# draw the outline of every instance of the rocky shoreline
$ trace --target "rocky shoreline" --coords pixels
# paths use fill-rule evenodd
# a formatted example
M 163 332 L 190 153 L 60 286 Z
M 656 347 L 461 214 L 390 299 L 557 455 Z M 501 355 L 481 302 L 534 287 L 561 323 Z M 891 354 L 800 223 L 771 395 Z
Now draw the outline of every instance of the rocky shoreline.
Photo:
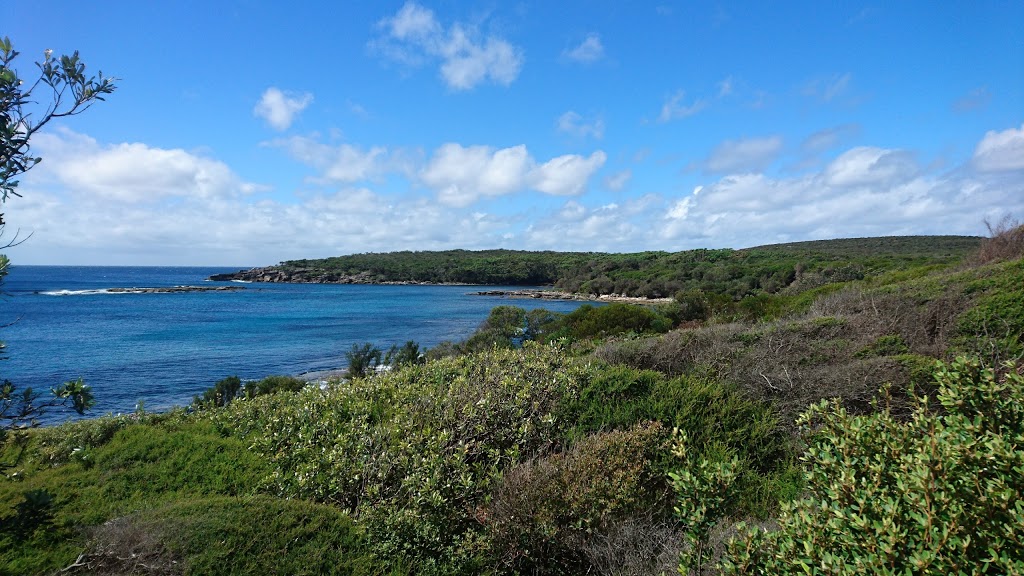
M 639 304 L 663 304 L 672 302 L 673 298 L 659 298 L 655 299 L 624 296 L 615 294 L 605 295 L 594 295 L 565 292 L 553 290 L 533 289 L 517 289 L 515 290 L 487 290 L 469 293 L 469 295 L 490 296 L 524 299 L 562 300 L 575 301 L 602 302 L 617 302 Z
M 307 268 L 283 269 L 271 266 L 254 268 L 231 273 L 211 275 L 207 280 L 214 281 L 284 283 L 403 285 L 452 285 L 471 286 L 474 284 L 452 283 L 440 283 L 412 281 L 395 281 L 383 280 L 371 273 L 365 272 L 349 275 Z M 617 302 L 639 304 L 661 304 L 673 302 L 673 298 L 660 298 L 654 299 L 625 296 L 616 294 L 600 295 L 583 294 L 543 289 L 514 289 L 512 290 L 485 290 L 469 293 L 469 295 L 494 296 L 521 299 L 533 299 L 602 302 L 606 303 Z
M 197 292 L 222 291 L 232 291 L 245 289 L 244 287 L 238 286 L 194 286 L 180 285 L 182 286 L 162 287 L 142 287 L 120 288 L 109 288 L 104 290 L 109 293 L 127 293 L 131 294 L 150 293 L 174 293 Z
M 207 279 L 213 281 L 284 283 L 345 284 L 402 285 L 470 285 L 459 283 L 439 283 L 412 281 L 396 281 L 382 280 L 379 276 L 366 272 L 350 275 L 307 268 L 298 268 L 286 270 L 275 267 L 259 267 L 231 273 L 215 274 Z

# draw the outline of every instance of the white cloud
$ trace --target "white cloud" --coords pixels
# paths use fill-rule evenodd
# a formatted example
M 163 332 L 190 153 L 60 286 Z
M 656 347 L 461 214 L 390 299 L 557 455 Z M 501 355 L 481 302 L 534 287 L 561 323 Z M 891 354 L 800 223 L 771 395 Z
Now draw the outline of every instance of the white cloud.
M 313 101 L 313 95 L 309 93 L 297 94 L 286 93 L 275 87 L 270 87 L 263 94 L 260 100 L 253 109 L 253 113 L 257 116 L 264 119 L 270 126 L 279 131 L 285 130 L 289 128 L 298 114 L 310 105 Z
M 154 148 L 141 143 L 124 143 L 112 145 L 101 145 L 93 139 L 62 128 L 53 133 L 40 133 L 33 137 L 34 148 L 46 159 L 40 166 L 42 170 L 65 186 L 98 202 L 111 201 L 139 203 L 170 198 L 210 198 L 231 196 L 250 193 L 259 187 L 244 182 L 224 163 L 197 155 L 180 149 L 166 149 Z
M 679 90 L 665 101 L 657 120 L 662 123 L 691 116 L 699 112 L 705 108 L 707 104 L 706 100 L 700 99 L 696 100 L 688 105 L 684 103 L 685 91 Z
M 465 147 L 454 143 L 447 143 L 436 150 L 430 162 L 420 173 L 420 180 L 431 188 L 437 191 L 439 200 L 446 204 L 456 206 L 467 206 L 481 197 L 492 197 L 510 193 L 523 188 L 527 174 L 534 162 L 523 145 L 497 150 L 484 146 Z
M 9 229 L 35 235 L 7 254 L 19 263 L 268 265 L 285 259 L 329 256 L 354 252 L 504 247 L 531 249 L 627 251 L 749 246 L 783 241 L 902 234 L 978 234 L 984 231 L 982 219 L 1024 213 L 1024 181 L 1014 154 L 1024 127 L 990 132 L 980 139 L 975 158 L 945 173 L 917 164 L 911 151 L 866 147 L 850 148 L 818 170 L 789 178 L 750 173 L 710 177 L 687 193 L 675 195 L 616 196 L 615 202 L 579 193 L 606 160 L 604 152 L 565 156 L 538 163 L 523 146 L 504 148 L 443 146 L 407 176 L 409 183 L 436 187 L 437 198 L 406 192 L 403 186 L 382 190 L 345 184 L 299 195 L 275 195 L 244 180 L 222 161 L 186 151 L 162 149 L 138 143 L 105 144 L 66 130 L 36 134 L 35 147 L 46 160 L 22 179 L 23 196 L 4 205 Z M 488 213 L 474 200 L 533 189 L 550 194 L 575 194 L 552 208 L 552 199 L 529 206 L 497 203 L 513 209 L 506 213 Z M 327 169 L 342 147 L 310 147 L 304 153 Z M 385 158 L 386 171 L 394 158 Z
M 556 126 L 559 131 L 579 138 L 586 138 L 590 137 L 600 140 L 604 134 L 604 122 L 602 118 L 598 117 L 589 122 L 584 121 L 583 117 L 574 111 L 567 111 L 558 118 L 556 122 Z
M 996 172 L 1024 170 L 1024 123 L 1019 129 L 1011 128 L 1000 132 L 994 131 L 987 132 L 982 140 L 978 144 L 973 155 L 973 165 L 977 170 L 985 172 Z
M 604 48 L 599 34 L 591 33 L 578 45 L 571 49 L 563 52 L 563 57 L 570 60 L 582 63 L 591 63 L 601 59 L 604 55 Z
M 587 158 L 577 155 L 565 155 L 554 158 L 533 170 L 530 176 L 531 188 L 551 195 L 575 195 L 583 192 L 592 174 L 602 167 L 606 159 L 605 153 L 601 151 L 596 151 Z
M 623 190 L 632 178 L 632 172 L 629 168 L 609 176 L 605 179 L 605 186 L 610 190 L 615 191 L 619 191 Z
M 573 195 L 583 192 L 591 175 L 604 164 L 605 154 L 599 150 L 587 158 L 577 155 L 560 156 L 538 166 L 524 145 L 496 150 L 487 146 L 464 147 L 455 143 L 448 143 L 436 150 L 429 162 L 419 173 L 420 181 L 437 192 L 439 201 L 450 206 L 467 206 L 484 197 L 494 197 L 524 190 L 528 188 L 552 195 Z
M 321 143 L 310 137 L 294 136 L 287 138 L 273 140 L 264 144 L 284 149 L 296 160 L 320 170 L 321 174 L 315 181 L 351 183 L 378 178 L 390 168 L 387 148 L 376 146 L 366 150 L 349 144 L 333 146 Z
M 829 185 L 842 187 L 863 186 L 893 186 L 907 181 L 917 176 L 918 167 L 911 153 L 905 151 L 884 149 L 871 147 L 856 147 L 839 156 L 825 169 L 824 176 Z
M 783 139 L 777 135 L 768 137 L 723 141 L 711 154 L 704 163 L 704 167 L 708 172 L 719 173 L 743 171 L 744 172 L 763 170 L 776 159 L 783 147 Z
M 420 65 L 428 61 L 440 61 L 440 75 L 449 87 L 456 90 L 468 90 L 485 81 L 508 86 L 517 78 L 524 62 L 523 51 L 506 40 L 495 35 L 484 35 L 475 26 L 456 22 L 447 28 L 438 21 L 433 11 L 414 2 L 408 2 L 393 16 L 381 20 L 378 25 L 384 34 L 370 45 L 385 56 L 412 66 Z

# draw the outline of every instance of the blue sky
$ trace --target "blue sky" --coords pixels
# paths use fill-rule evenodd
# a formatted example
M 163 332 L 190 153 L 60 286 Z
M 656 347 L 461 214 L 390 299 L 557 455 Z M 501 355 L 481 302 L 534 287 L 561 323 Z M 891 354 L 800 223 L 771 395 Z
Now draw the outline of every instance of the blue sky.
M 827 238 L 912 234 L 983 234 L 985 221 L 1024 214 L 1024 2 L 1011 2 L 519 2 L 13 2 L 0 5 L 1 30 L 21 53 L 18 69 L 27 79 L 46 48 L 62 54 L 78 50 L 91 71 L 118 78 L 119 89 L 103 104 L 36 134 L 33 150 L 45 160 L 21 180 L 22 197 L 6 202 L 6 239 L 31 233 L 30 240 L 6 251 L 16 264 L 266 265 L 289 259 L 374 251 L 491 248 L 628 251 L 731 247 Z

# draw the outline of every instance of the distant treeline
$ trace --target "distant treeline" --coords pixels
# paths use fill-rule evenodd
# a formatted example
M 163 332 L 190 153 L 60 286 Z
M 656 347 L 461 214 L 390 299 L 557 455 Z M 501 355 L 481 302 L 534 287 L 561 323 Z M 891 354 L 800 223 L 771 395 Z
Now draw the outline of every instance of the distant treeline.
M 284 262 L 274 268 L 290 273 L 299 271 L 325 277 L 358 277 L 375 282 L 459 283 L 494 285 L 551 285 L 560 290 L 600 295 L 609 294 L 654 298 L 675 296 L 681 292 L 699 291 L 730 296 L 737 299 L 750 295 L 811 288 L 818 285 L 859 279 L 881 272 L 926 264 L 947 264 L 959 260 L 979 246 L 981 238 L 958 236 L 904 236 L 814 241 L 764 246 L 746 249 L 699 249 L 672 253 L 666 252 L 614 253 L 495 250 L 411 251 L 357 254 L 313 260 L 296 260 Z

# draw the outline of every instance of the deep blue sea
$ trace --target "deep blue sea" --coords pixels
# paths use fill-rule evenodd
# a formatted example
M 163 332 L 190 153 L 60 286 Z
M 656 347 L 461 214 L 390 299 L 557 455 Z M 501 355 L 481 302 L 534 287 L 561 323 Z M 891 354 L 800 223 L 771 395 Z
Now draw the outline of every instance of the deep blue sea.
M 515 300 L 467 294 L 479 288 L 468 286 L 408 286 L 336 285 L 206 282 L 211 274 L 235 271 L 240 268 L 153 267 L 13 266 L 3 286 L 0 307 L 0 339 L 7 344 L 6 359 L 0 362 L 0 379 L 9 379 L 20 389 L 30 386 L 42 391 L 67 380 L 81 377 L 92 386 L 97 400 L 93 415 L 133 411 L 140 400 L 149 411 L 188 404 L 194 396 L 228 375 L 254 380 L 270 374 L 296 375 L 345 367 L 344 353 L 355 343 L 371 342 L 383 349 L 412 339 L 427 348 L 446 340 L 462 340 L 473 332 L 495 306 L 505 304 L 567 312 L 581 305 L 577 302 Z M 109 288 L 174 286 L 179 285 L 242 285 L 243 290 L 161 294 L 104 292 Z

